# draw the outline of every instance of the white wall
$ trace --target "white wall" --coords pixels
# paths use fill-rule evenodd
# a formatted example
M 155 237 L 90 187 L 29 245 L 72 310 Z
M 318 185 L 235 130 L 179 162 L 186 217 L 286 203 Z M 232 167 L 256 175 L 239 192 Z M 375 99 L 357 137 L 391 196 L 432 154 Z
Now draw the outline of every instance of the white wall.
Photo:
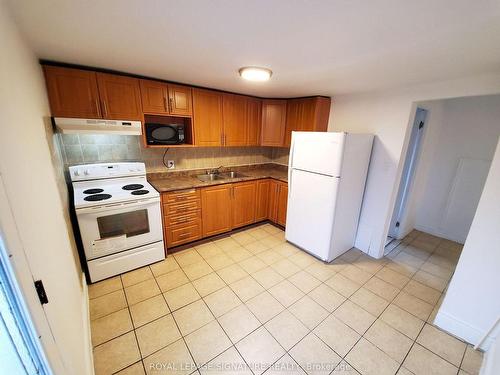
M 15 225 L 10 222 L 2 223 L 2 227 L 15 227 L 15 236 L 12 230 L 5 233 L 7 245 L 13 253 L 12 261 L 15 267 L 17 257 L 26 256 L 34 279 L 43 281 L 50 302 L 43 307 L 66 371 L 60 374 L 90 374 L 92 370 L 88 339 L 88 318 L 85 307 L 85 285 L 82 285 L 81 271 L 75 258 L 75 248 L 65 218 L 66 210 L 62 203 L 49 145 L 50 135 L 45 131 L 49 112 L 42 73 L 36 57 L 23 41 L 4 2 L 0 0 L 0 44 L 1 48 L 0 77 L 0 172 Z M 33 284 L 22 283 L 24 294 L 32 293 Z M 28 306 L 32 314 L 39 306 L 30 306 L 28 301 Z M 17 279 L 26 280 L 26 272 Z M 35 316 L 35 324 L 41 316 Z M 48 358 L 55 363 L 58 359 Z
M 375 257 L 381 257 L 392 214 L 402 167 L 401 155 L 405 153 L 408 141 L 408 131 L 415 108 L 415 103 L 421 101 L 455 97 L 494 94 L 500 93 L 500 75 L 485 75 L 450 81 L 414 86 L 409 88 L 362 94 L 341 96 L 335 97 L 330 114 L 329 131 L 348 131 L 358 133 L 372 133 L 376 135 L 356 242 L 356 247 Z
M 418 103 L 418 106 L 429 110 L 420 157 L 417 168 L 414 186 L 410 194 L 410 202 L 404 227 L 410 230 L 414 228 L 462 243 L 464 242 L 474 215 L 495 149 L 497 139 L 500 134 L 500 95 L 492 95 L 444 100 Z M 452 191 L 461 159 L 474 168 L 466 177 L 455 184 L 455 196 Z M 449 199 L 458 195 L 458 191 L 465 193 L 457 202 Z M 459 212 L 452 214 L 457 207 Z M 467 192 L 464 185 L 468 185 Z
M 499 291 L 500 279 L 500 232 L 499 227 L 500 215 L 500 140 L 499 140 L 493 160 L 474 219 L 457 266 L 435 321 L 438 326 L 471 343 L 476 344 L 492 327 L 500 315 L 500 295 Z M 485 342 L 482 348 L 487 349 L 500 327 Z

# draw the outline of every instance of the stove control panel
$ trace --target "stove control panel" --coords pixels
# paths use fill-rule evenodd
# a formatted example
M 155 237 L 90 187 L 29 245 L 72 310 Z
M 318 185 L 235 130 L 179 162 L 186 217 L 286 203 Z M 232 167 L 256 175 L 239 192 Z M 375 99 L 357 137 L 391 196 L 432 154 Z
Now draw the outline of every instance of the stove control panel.
M 77 181 L 101 179 L 108 178 L 132 176 L 141 176 L 146 174 L 145 164 L 140 162 L 121 162 L 117 163 L 103 163 L 79 165 L 69 167 L 70 176 L 72 181 Z

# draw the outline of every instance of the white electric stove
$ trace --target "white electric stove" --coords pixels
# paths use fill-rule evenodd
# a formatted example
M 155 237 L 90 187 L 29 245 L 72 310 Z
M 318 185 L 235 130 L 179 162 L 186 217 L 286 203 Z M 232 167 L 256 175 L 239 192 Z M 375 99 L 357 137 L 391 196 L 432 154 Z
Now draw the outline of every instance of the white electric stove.
M 160 195 L 147 181 L 145 163 L 124 163 L 104 163 L 80 165 L 69 167 L 74 193 L 74 205 L 91 281 L 94 282 L 149 264 L 165 259 L 160 200 Z

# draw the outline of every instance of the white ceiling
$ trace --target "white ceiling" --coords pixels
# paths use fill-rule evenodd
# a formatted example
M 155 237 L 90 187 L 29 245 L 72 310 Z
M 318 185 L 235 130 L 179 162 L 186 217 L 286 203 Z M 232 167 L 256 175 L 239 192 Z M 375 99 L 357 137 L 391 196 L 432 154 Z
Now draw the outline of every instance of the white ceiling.
M 495 0 L 107 0 L 10 0 L 10 5 L 22 30 L 40 58 L 105 68 L 192 84 L 257 95 L 281 97 L 315 95 L 332 95 L 373 90 L 500 71 L 500 1 Z M 270 82 L 258 84 L 242 81 L 237 74 L 238 67 L 256 65 L 270 67 L 274 73 Z

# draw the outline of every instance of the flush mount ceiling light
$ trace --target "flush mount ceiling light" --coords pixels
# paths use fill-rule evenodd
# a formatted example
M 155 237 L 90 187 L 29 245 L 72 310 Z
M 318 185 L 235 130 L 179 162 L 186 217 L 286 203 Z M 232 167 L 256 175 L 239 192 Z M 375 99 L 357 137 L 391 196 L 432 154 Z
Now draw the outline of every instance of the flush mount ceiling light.
M 272 71 L 270 69 L 259 67 L 243 67 L 239 69 L 239 73 L 242 78 L 246 80 L 258 82 L 268 81 L 272 75 Z

